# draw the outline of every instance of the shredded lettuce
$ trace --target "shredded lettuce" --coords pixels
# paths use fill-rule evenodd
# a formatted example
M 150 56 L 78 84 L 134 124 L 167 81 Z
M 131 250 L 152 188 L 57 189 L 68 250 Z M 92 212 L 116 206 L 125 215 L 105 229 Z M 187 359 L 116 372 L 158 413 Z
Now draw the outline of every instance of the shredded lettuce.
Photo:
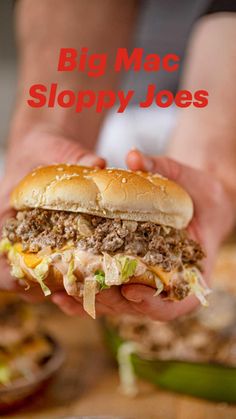
M 11 275 L 15 278 L 19 279 L 24 285 L 25 283 L 25 290 L 27 290 L 31 287 L 25 279 L 25 274 L 21 267 L 21 262 L 22 258 L 20 254 L 16 249 L 10 242 L 8 239 L 2 239 L 0 242 L 0 254 L 8 252 L 8 258 L 10 262 L 11 266 Z
M 11 243 L 7 238 L 3 238 L 0 242 L 0 253 L 6 253 L 12 248 L 12 244 Z
M 61 255 L 62 261 L 67 263 L 71 261 L 72 257 L 72 251 L 69 249 L 65 249 L 67 250 L 63 250 L 65 251 L 61 253 Z
M 103 264 L 104 262 L 105 281 L 106 285 L 120 285 L 123 283 L 128 281 L 129 277 L 133 276 L 138 265 L 138 261 L 136 259 L 125 256 L 119 256 L 113 257 L 106 253 L 104 253 Z
M 51 291 L 50 290 L 44 282 L 44 280 L 46 277 L 48 273 L 49 269 L 49 265 L 51 262 L 51 258 L 49 257 L 45 258 L 35 267 L 35 268 L 31 270 L 34 277 L 38 282 L 40 285 L 43 292 L 45 296 L 47 296 L 51 295 Z
M 118 364 L 119 368 L 119 375 L 122 393 L 129 396 L 134 396 L 139 392 L 137 387 L 135 374 L 132 362 L 131 355 L 137 351 L 137 344 L 128 341 L 121 344 L 118 350 L 117 357 Z
M 63 275 L 63 282 L 66 292 L 67 290 L 68 295 L 77 296 L 80 289 L 79 290 L 80 285 L 75 274 L 74 273 L 75 267 L 75 263 L 74 258 L 71 258 L 70 262 L 69 263 L 67 273 Z
M 86 312 L 94 319 L 96 318 L 95 299 L 96 294 L 97 290 L 97 281 L 93 278 L 85 278 L 84 282 L 83 299 L 83 307 Z
M 184 271 L 184 276 L 190 287 L 192 295 L 193 294 L 198 298 L 202 305 L 206 307 L 208 306 L 208 302 L 206 298 L 205 297 L 210 294 L 211 290 L 208 288 L 203 279 L 201 274 L 197 268 L 185 268 Z
M 77 281 L 75 280 L 77 279 L 75 275 L 74 276 L 74 271 L 75 267 L 74 264 L 74 260 L 73 257 L 69 263 L 67 274 L 68 281 L 71 285 L 72 284 Z
M 8 257 L 11 263 L 16 263 L 16 262 L 20 263 L 20 255 L 18 251 L 12 246 L 11 246 L 8 251 L 9 253 L 8 252 Z
M 99 291 L 103 291 L 102 290 L 110 288 L 106 283 L 105 280 L 105 275 L 104 271 L 100 270 L 96 270 L 94 276 L 99 286 Z
M 134 275 L 136 268 L 138 263 L 137 260 L 129 258 L 125 256 L 119 256 L 121 257 L 117 257 L 117 259 L 119 262 L 121 266 L 121 276 L 122 282 L 126 282 L 129 278 L 130 277 Z
M 1 364 L 0 365 L 0 384 L 1 384 L 5 385 L 9 383 L 10 381 L 11 374 L 10 369 L 7 365 Z
M 8 257 L 10 261 L 11 265 L 11 272 L 12 276 L 18 279 L 24 279 L 25 275 L 21 267 L 21 256 L 17 250 L 11 245 L 10 249 L 9 250 Z
M 122 282 L 120 276 L 120 271 L 119 266 L 115 258 L 106 253 L 104 253 L 104 256 L 103 261 L 104 265 L 105 279 L 106 285 L 112 286 L 113 285 L 121 285 Z
M 22 279 L 26 276 L 25 275 L 23 271 L 20 266 L 16 264 L 12 264 L 11 270 L 11 274 L 12 276 L 18 278 L 18 279 Z
M 40 285 L 43 292 L 45 296 L 47 296 L 51 295 L 51 290 L 47 286 L 42 279 L 37 279 L 37 280 Z
M 156 286 L 156 291 L 154 295 L 154 296 L 158 296 L 163 290 L 164 289 L 164 285 L 162 281 L 155 275 L 154 279 Z
M 24 290 L 27 291 L 30 289 L 30 285 L 24 278 L 23 280 L 23 284 L 24 282 L 25 286 Z

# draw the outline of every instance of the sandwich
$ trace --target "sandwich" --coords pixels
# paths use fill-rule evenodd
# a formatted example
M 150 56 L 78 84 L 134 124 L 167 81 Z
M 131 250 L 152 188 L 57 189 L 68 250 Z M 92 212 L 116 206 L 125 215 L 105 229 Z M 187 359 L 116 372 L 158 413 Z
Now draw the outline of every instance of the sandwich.
M 11 195 L 11 204 L 16 212 L 15 217 L 8 219 L 4 225 L 0 249 L 7 257 L 11 266 L 11 274 L 28 285 L 38 283 L 46 296 L 57 290 L 65 289 L 70 296 L 83 296 L 84 309 L 95 319 L 95 297 L 97 293 L 111 287 L 129 283 L 143 284 L 155 288 L 155 294 L 176 301 L 181 300 L 191 294 L 196 295 L 202 303 L 206 304 L 206 296 L 209 291 L 202 277 L 201 264 L 204 254 L 202 246 L 188 236 L 186 229 L 193 216 L 193 203 L 188 193 L 175 183 L 157 174 L 116 169 L 100 169 L 74 165 L 60 164 L 35 169 L 16 186 Z

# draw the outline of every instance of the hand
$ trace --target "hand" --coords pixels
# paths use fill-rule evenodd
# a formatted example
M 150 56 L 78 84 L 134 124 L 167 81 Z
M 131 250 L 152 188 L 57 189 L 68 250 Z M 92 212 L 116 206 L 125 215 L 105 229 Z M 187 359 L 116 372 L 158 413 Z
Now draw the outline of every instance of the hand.
M 157 172 L 175 181 L 183 187 L 189 193 L 193 200 L 194 206 L 194 216 L 188 228 L 189 235 L 201 244 L 205 250 L 207 256 L 203 264 L 205 281 L 209 282 L 210 276 L 215 260 L 218 248 L 222 241 L 233 227 L 234 221 L 234 211 L 230 199 L 223 186 L 218 180 L 212 177 L 210 173 L 205 172 L 180 164 L 176 161 L 165 157 L 154 157 L 146 156 L 138 151 L 132 151 L 128 154 L 127 161 L 128 167 L 132 170 L 141 170 L 153 172 Z M 168 320 L 191 311 L 198 303 L 195 297 L 189 297 L 181 302 L 177 302 L 165 301 L 158 297 L 153 298 L 153 290 L 148 287 L 139 285 L 126 285 L 122 287 L 122 295 L 131 302 L 132 306 L 140 313 L 145 314 L 154 319 Z
M 157 172 L 175 181 L 185 188 L 192 198 L 194 203 L 194 217 L 188 228 L 188 231 L 192 238 L 201 243 L 206 252 L 207 256 L 203 266 L 205 279 L 209 281 L 210 274 L 213 266 L 218 248 L 221 242 L 233 226 L 234 220 L 233 210 L 228 196 L 221 183 L 215 179 L 209 174 L 178 163 L 175 161 L 165 157 L 154 157 L 146 156 L 138 151 L 132 151 L 128 154 L 127 162 L 128 167 L 133 170 L 141 170 L 153 172 Z M 170 320 L 187 313 L 193 309 L 198 305 L 198 300 L 193 296 L 188 297 L 184 301 L 180 302 L 165 301 L 160 297 L 153 297 L 155 291 L 151 288 L 146 286 L 133 284 L 120 287 L 112 287 L 111 289 L 103 291 L 96 296 L 96 307 L 97 315 L 107 314 L 110 315 L 126 313 L 137 315 L 147 315 L 152 319 L 165 321 Z M 55 303 L 61 306 L 66 313 L 70 315 L 84 315 L 81 299 L 74 299 L 61 293 L 57 293 L 52 298 Z
M 16 142 L 12 138 L 7 156 L 6 163 L 5 175 L 1 182 L 0 189 L 0 200 L 1 204 L 0 213 L 0 229 L 5 220 L 15 214 L 9 205 L 9 196 L 12 189 L 19 180 L 26 174 L 34 168 L 40 165 L 45 165 L 65 162 L 86 165 L 93 165 L 101 167 L 105 167 L 105 161 L 94 154 L 81 147 L 78 142 L 50 127 L 36 126 Z M 31 287 L 31 289 L 25 292 L 24 287 L 10 275 L 8 263 L 4 257 L 0 257 L 0 289 L 19 292 L 25 300 L 35 301 L 44 297 L 39 287 Z

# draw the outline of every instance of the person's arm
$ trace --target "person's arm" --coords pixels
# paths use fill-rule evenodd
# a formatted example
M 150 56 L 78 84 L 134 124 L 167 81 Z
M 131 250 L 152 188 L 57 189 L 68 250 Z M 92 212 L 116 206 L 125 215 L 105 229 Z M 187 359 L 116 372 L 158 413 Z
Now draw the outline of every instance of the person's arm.
M 65 47 L 76 48 L 79 52 L 82 47 L 87 47 L 89 52 L 105 52 L 111 61 L 119 46 L 127 46 L 129 42 L 136 16 L 136 0 L 107 0 L 103 1 L 95 0 L 91 1 L 75 0 L 66 1 L 62 0 L 42 0 L 38 1 L 24 0 L 18 0 L 15 4 L 16 37 L 18 52 L 18 80 L 15 110 L 10 128 L 9 169 L 15 164 L 16 149 L 31 148 L 31 142 L 37 156 L 37 162 L 41 157 L 41 164 L 46 163 L 42 155 L 42 150 L 49 150 L 52 143 L 52 158 L 56 145 L 58 149 L 58 143 L 54 146 L 53 136 L 63 137 L 80 144 L 82 148 L 93 150 L 105 113 L 96 113 L 94 109 L 86 110 L 81 113 L 76 113 L 74 108 L 32 108 L 26 103 L 29 96 L 29 89 L 32 84 L 41 83 L 48 86 L 53 82 L 58 82 L 58 90 L 67 88 L 75 91 L 90 89 L 95 91 L 106 89 L 115 90 L 118 80 L 118 73 L 112 72 L 112 66 L 107 65 L 106 73 L 102 77 L 92 78 L 85 73 L 77 71 L 69 72 L 57 72 L 57 67 L 60 48 Z M 63 150 L 64 159 L 70 159 L 79 153 Z
M 204 265 L 204 278 L 209 281 L 219 246 L 235 225 L 236 213 L 236 88 L 235 80 L 236 72 L 236 13 L 218 13 L 202 18 L 197 25 L 189 45 L 189 50 L 182 84 L 184 88 L 194 91 L 202 88 L 209 91 L 209 106 L 199 109 L 190 107 L 179 111 L 176 128 L 171 139 L 167 153 L 168 158 L 155 156 L 146 156 L 138 151 L 132 151 L 128 154 L 127 161 L 128 167 L 133 170 L 145 170 L 153 172 L 158 172 L 182 185 L 190 194 L 194 203 L 194 217 L 188 232 L 203 245 L 207 255 Z M 153 298 L 153 291 L 144 286 L 124 285 L 122 292 L 123 296 L 129 301 L 133 309 L 154 319 L 168 320 L 186 313 L 194 308 L 196 303 L 193 298 L 188 298 L 181 303 L 166 302 L 159 298 Z
M 18 51 L 18 78 L 15 107 L 9 131 L 8 149 L 6 159 L 5 174 L 0 186 L 0 228 L 11 212 L 9 204 L 9 195 L 12 188 L 25 174 L 37 166 L 63 162 L 74 163 L 104 167 L 105 163 L 104 159 L 97 157 L 93 151 L 101 124 L 105 115 L 87 110 L 78 115 L 73 109 L 57 108 L 50 109 L 46 108 L 38 109 L 30 108 L 27 103 L 29 89 L 32 84 L 41 83 L 48 85 L 52 82 L 58 82 L 58 89 L 70 88 L 75 91 L 88 89 L 97 90 L 108 89 L 115 90 L 117 83 L 117 73 L 112 71 L 111 66 L 107 66 L 106 74 L 99 78 L 89 78 L 85 73 L 73 72 L 66 72 L 60 73 L 56 72 L 60 48 L 65 47 L 77 48 L 86 47 L 92 52 L 105 52 L 112 58 L 116 51 L 118 46 L 127 46 L 135 19 L 136 13 L 136 0 L 94 0 L 90 1 L 76 0 L 42 0 L 38 1 L 26 0 L 17 0 L 15 4 L 16 36 Z M 0 261 L 0 289 L 19 289 L 16 282 L 10 276 L 6 261 L 1 256 Z
M 182 82 L 183 87 L 192 91 L 202 88 L 209 91 L 209 104 L 204 109 L 190 108 L 179 111 L 176 128 L 170 141 L 168 154 L 173 158 L 197 168 L 209 172 L 221 181 L 230 194 L 234 206 L 236 207 L 236 119 L 235 115 L 236 103 L 236 86 L 235 82 L 236 76 L 236 13 L 217 13 L 202 18 L 197 25 L 189 45 L 188 56 Z
M 236 37 L 236 18 L 234 14 L 224 15 L 219 14 L 204 18 L 198 23 L 189 46 L 189 56 L 185 68 L 183 87 L 192 91 L 200 89 L 205 89 L 209 91 L 209 106 L 201 109 L 191 108 L 180 111 L 176 129 L 170 143 L 167 155 L 173 158 L 143 155 L 140 151 L 134 150 L 127 155 L 127 165 L 132 170 L 141 170 L 159 173 L 174 180 L 185 188 L 192 197 L 194 204 L 194 217 L 188 229 L 192 237 L 201 243 L 207 254 L 203 267 L 205 280 L 210 281 L 210 276 L 219 245 L 232 228 L 235 222 L 236 210 L 236 119 L 235 115 L 236 103 L 235 67 L 236 48 L 234 41 Z M 198 302 L 195 297 L 191 296 L 180 302 L 165 301 L 160 297 L 154 297 L 154 290 L 143 285 L 129 284 L 122 286 L 120 294 L 118 287 L 109 290 L 105 290 L 97 296 L 96 301 L 97 314 L 103 314 L 126 313 L 146 315 L 153 319 L 166 321 L 187 313 L 195 308 Z M 69 296 L 64 296 L 59 293 L 53 297 L 54 302 L 62 306 L 65 312 L 69 314 L 79 314 L 83 312 L 82 307 Z

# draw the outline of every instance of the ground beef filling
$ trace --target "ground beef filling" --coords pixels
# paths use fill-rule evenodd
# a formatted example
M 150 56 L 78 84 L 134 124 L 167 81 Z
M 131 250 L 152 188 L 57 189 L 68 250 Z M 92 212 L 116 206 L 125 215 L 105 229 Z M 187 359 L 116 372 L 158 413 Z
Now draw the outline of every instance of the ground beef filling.
M 56 248 L 59 249 L 66 245 L 69 241 L 83 250 L 89 250 L 97 254 L 103 252 L 112 253 L 123 253 L 141 257 L 148 264 L 161 266 L 165 271 L 169 271 L 176 267 L 180 269 L 184 264 L 195 265 L 205 256 L 199 244 L 188 238 L 185 230 L 177 230 L 173 228 L 161 226 L 150 222 L 141 222 L 114 220 L 95 216 L 62 211 L 54 211 L 38 209 L 17 212 L 16 218 L 9 219 L 5 225 L 3 235 L 9 239 L 12 243 L 21 242 L 24 250 L 32 252 L 37 252 L 46 247 Z

